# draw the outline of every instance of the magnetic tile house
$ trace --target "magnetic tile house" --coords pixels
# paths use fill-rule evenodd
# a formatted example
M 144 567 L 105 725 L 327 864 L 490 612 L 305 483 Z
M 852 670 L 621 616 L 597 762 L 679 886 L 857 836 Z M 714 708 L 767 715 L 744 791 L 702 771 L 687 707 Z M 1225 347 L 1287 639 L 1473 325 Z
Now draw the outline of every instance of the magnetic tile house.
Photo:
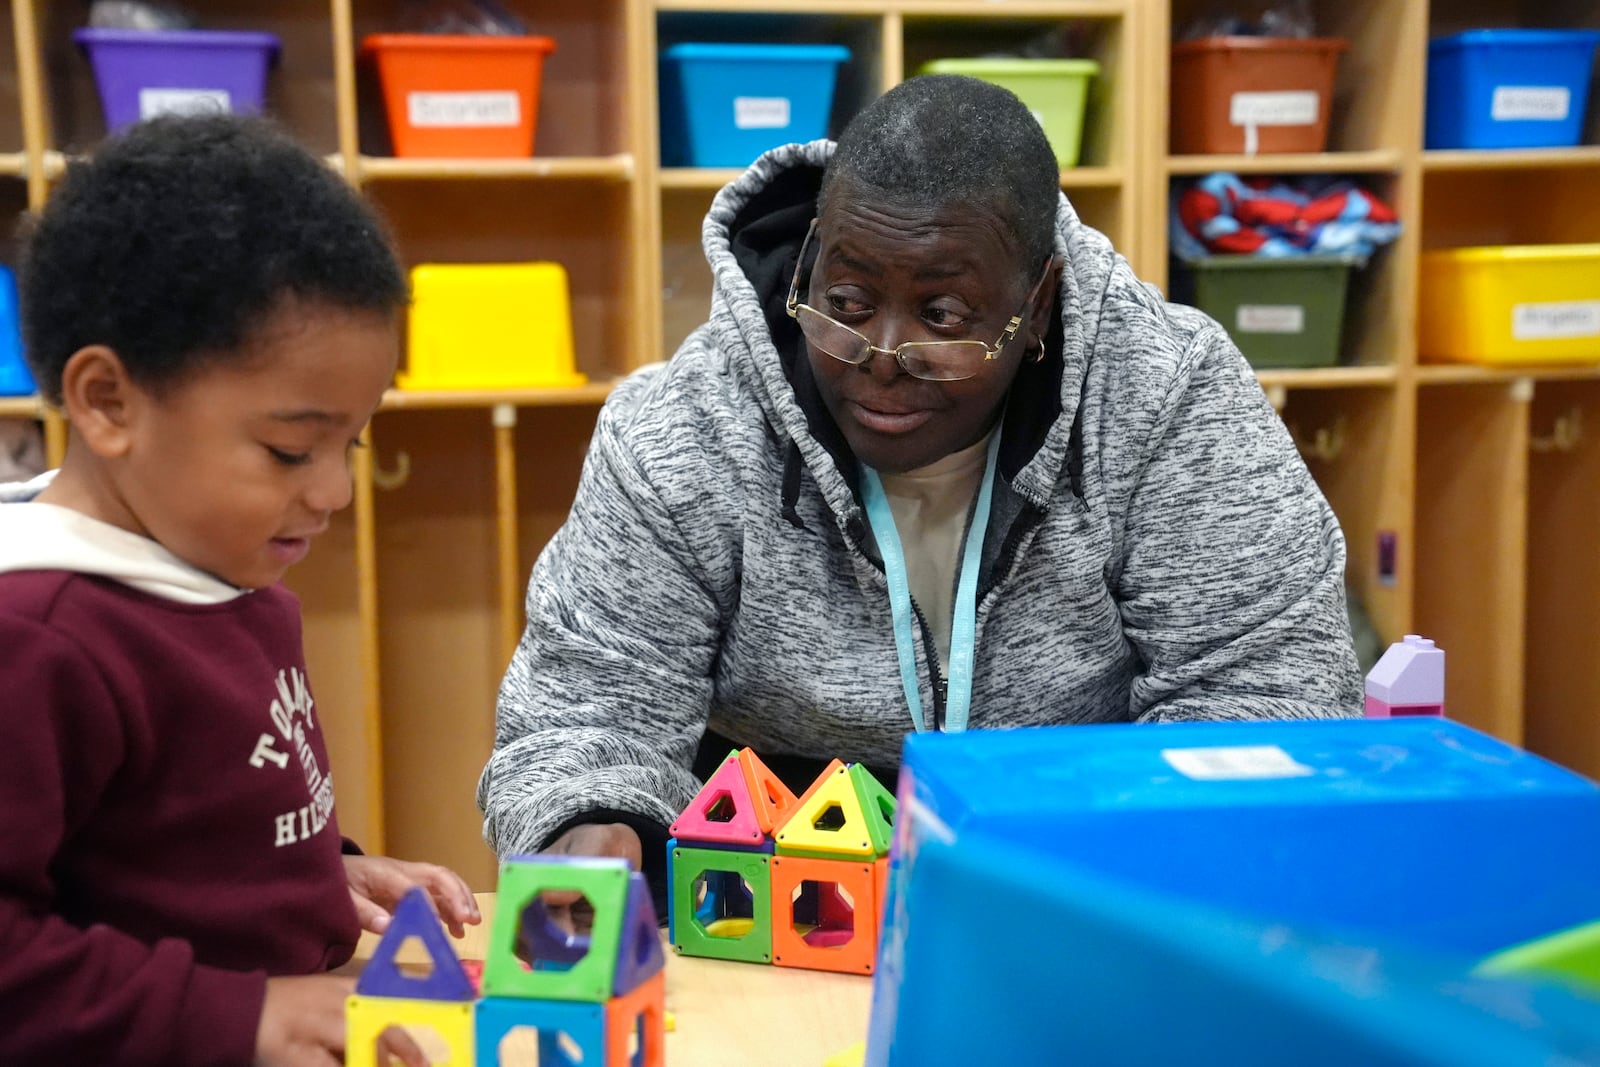
M 347 1005 L 349 1067 L 376 1067 L 378 1037 L 391 1025 L 427 1030 L 448 1047 L 448 1059 L 431 1059 L 437 1067 L 499 1067 L 503 1042 L 518 1031 L 535 1032 L 541 1067 L 659 1067 L 663 1063 L 665 962 L 656 917 L 644 879 L 621 860 L 574 857 L 523 856 L 503 862 L 480 991 L 450 945 L 422 890 L 414 888 L 402 901 Z M 594 924 L 587 934 L 572 934 L 557 922 L 545 894 L 579 894 L 593 910 Z M 431 965 L 425 974 L 408 973 L 396 963 L 400 947 L 413 938 L 421 942 Z
M 862 766 L 833 761 L 799 799 L 748 748 L 730 753 L 670 829 L 673 837 L 668 846 L 670 940 L 680 954 L 869 975 L 874 969 L 895 806 L 894 797 Z

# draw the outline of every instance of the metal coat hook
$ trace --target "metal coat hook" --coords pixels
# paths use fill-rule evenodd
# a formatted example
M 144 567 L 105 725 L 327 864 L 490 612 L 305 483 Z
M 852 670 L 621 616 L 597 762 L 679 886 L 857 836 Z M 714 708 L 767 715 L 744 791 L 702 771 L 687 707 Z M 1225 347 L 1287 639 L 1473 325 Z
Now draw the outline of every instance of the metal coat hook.
M 407 483 L 411 474 L 411 462 L 408 452 L 400 451 L 395 454 L 395 465 L 392 471 L 383 471 L 375 456 L 371 473 L 372 482 L 377 488 L 388 491 L 399 489 Z
M 1532 438 L 1529 443 L 1530 449 L 1536 452 L 1573 452 L 1582 441 L 1582 408 L 1574 407 L 1568 412 L 1556 418 L 1549 436 Z
M 1337 459 L 1343 452 L 1345 445 L 1345 418 L 1341 416 L 1335 419 L 1331 427 L 1319 427 L 1309 440 L 1302 436 L 1293 425 L 1289 427 L 1291 436 L 1300 452 L 1305 458 L 1331 462 Z

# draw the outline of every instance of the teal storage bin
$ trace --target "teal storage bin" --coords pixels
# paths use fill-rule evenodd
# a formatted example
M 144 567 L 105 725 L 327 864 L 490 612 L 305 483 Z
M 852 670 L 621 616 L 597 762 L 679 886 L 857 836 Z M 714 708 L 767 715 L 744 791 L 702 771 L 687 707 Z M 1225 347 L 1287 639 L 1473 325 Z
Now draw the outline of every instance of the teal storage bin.
M 812 141 L 826 136 L 839 67 L 851 58 L 844 46 L 820 45 L 681 43 L 663 49 L 660 60 L 661 148 L 663 166 L 745 167 L 769 149 L 788 143 Z
M 1547 1063 L 1554 1054 L 1600 1053 L 1600 1002 L 1518 981 L 1468 979 L 1475 962 L 1498 950 L 1600 917 L 1600 789 L 1585 779 L 1455 722 L 1404 719 L 1106 726 L 916 735 L 905 743 L 897 833 L 875 987 L 868 1063 L 966 1062 L 965 1033 L 988 1041 L 983 1062 L 1502 1065 Z
M 1575 146 L 1581 141 L 1596 47 L 1600 44 L 1599 30 L 1479 29 L 1437 38 L 1429 43 L 1425 132 L 1427 149 L 1495 149 Z
M 19 316 L 17 287 L 14 271 L 0 265 L 0 396 L 26 396 L 36 392 L 36 386 L 24 358 Z
M 1268 257 L 1238 255 L 1209 256 L 1188 265 L 1193 277 L 1194 303 L 1223 326 L 1252 366 L 1258 369 L 1325 367 L 1339 363 L 1344 317 L 1350 274 L 1360 259 L 1348 256 Z

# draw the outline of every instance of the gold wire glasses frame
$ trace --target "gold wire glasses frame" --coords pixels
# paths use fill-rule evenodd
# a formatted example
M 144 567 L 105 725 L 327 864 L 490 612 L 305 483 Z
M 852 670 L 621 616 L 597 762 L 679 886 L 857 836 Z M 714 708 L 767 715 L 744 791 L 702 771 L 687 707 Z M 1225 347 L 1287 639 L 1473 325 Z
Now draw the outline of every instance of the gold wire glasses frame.
M 960 381 L 976 376 L 983 364 L 997 359 L 1022 326 L 1024 316 L 1036 299 L 1053 263 L 1053 256 L 1019 312 L 1010 319 L 999 339 L 992 346 L 977 340 L 931 341 L 907 341 L 891 349 L 875 346 L 863 334 L 799 300 L 799 285 L 808 247 L 816 231 L 818 220 L 813 218 L 800 251 L 786 304 L 787 314 L 795 319 L 805 337 L 822 352 L 846 364 L 859 366 L 869 361 L 873 353 L 891 354 L 906 373 L 916 378 L 933 381 Z

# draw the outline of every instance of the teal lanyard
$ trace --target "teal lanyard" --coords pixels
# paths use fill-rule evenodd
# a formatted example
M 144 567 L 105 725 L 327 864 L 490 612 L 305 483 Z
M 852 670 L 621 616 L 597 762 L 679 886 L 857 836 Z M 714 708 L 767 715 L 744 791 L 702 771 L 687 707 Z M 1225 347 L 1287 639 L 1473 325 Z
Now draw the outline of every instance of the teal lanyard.
M 976 622 L 976 594 L 984 540 L 990 514 L 1000 435 L 997 426 L 988 443 L 985 471 L 967 533 L 952 615 L 947 694 L 944 730 L 958 733 L 967 727 L 971 698 Z M 862 495 L 869 520 L 883 561 L 889 592 L 902 685 L 913 721 L 918 732 L 927 730 L 922 708 L 912 629 L 913 615 L 903 549 L 888 501 L 876 470 L 862 465 Z

